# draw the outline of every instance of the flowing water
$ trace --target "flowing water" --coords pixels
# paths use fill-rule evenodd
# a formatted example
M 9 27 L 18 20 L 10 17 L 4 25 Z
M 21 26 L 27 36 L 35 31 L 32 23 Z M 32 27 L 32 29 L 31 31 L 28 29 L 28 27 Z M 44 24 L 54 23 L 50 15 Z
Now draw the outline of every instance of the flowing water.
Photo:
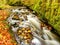
M 41 22 L 36 15 L 35 17 L 35 14 L 32 14 L 35 12 L 31 11 L 25 7 L 21 7 L 19 8 L 13 8 L 11 12 L 12 12 L 10 16 L 7 20 L 8 21 L 10 26 L 11 26 L 12 31 L 14 32 L 15 38 L 18 44 L 16 45 L 60 45 L 59 38 L 58 40 L 59 37 L 54 34 L 49 30 L 48 31 L 47 27 L 42 27 L 42 30 L 41 27 Z M 28 37 L 26 37 L 27 34 Z M 28 30 L 28 31 L 27 32 L 27 30 Z

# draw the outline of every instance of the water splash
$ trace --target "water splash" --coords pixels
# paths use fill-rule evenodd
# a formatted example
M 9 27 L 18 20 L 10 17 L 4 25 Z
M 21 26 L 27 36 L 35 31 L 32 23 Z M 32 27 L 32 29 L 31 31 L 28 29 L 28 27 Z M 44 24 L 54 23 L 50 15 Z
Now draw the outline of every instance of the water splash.
M 18 42 L 19 45 L 60 45 L 60 42 L 59 41 L 57 41 L 57 39 L 55 38 L 55 36 L 53 36 L 53 33 L 50 32 L 50 30 L 47 29 L 47 27 L 43 27 L 43 29 L 42 30 L 40 25 L 41 25 L 41 21 L 38 19 L 38 17 L 31 13 L 28 9 L 22 7 L 21 9 L 19 10 L 19 8 L 16 8 L 16 9 L 12 9 L 12 13 L 10 16 L 7 20 L 8 21 L 10 26 L 10 25 L 15 35 L 16 40 Z M 33 37 L 31 37 L 33 39 L 30 41 L 30 43 L 27 44 L 24 42 L 25 41 L 19 38 L 19 36 L 17 35 L 17 31 L 20 27 L 24 27 L 25 28 L 25 27 L 30 27 L 31 28 L 31 32 L 32 32 Z M 21 19 L 21 20 L 17 20 L 15 19 L 14 21 L 12 18 L 14 17 L 14 15 L 17 15 L 19 17 L 19 19 Z M 14 25 L 16 23 L 16 25 L 19 25 L 17 27 L 14 27 Z M 17 13 L 17 14 L 14 13 Z M 21 20 L 23 20 L 21 21 Z M 24 33 L 22 32 L 22 33 Z M 24 17 L 25 17 L 25 18 Z M 20 37 L 21 37 L 21 36 Z

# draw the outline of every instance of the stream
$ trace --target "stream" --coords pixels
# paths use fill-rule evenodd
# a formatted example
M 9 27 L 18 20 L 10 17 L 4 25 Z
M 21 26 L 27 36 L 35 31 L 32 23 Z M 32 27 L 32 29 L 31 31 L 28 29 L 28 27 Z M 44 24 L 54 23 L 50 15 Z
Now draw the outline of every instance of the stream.
M 44 28 L 43 26 L 41 30 L 41 22 L 35 14 L 34 15 L 35 12 L 30 10 L 25 7 L 18 7 L 20 8 L 15 8 L 11 9 L 11 13 L 12 12 L 8 18 L 7 21 L 8 21 L 10 26 L 11 26 L 11 30 L 14 32 L 15 38 L 17 42 L 17 45 L 60 45 L 60 42 L 58 41 L 60 41 L 58 36 L 56 36 L 53 32 L 52 34 L 51 30 L 47 30 L 49 29 L 45 26 Z

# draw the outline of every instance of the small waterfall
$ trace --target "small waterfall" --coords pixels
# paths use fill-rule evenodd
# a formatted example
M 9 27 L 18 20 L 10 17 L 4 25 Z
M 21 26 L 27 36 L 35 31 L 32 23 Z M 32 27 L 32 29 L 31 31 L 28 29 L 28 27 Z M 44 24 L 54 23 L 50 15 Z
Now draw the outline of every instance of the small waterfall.
M 51 30 L 47 30 L 45 26 L 43 29 L 44 36 L 43 34 L 45 40 L 44 40 L 46 44 L 47 45 L 60 45 L 60 44 L 59 40 L 58 42 L 56 38 L 55 40 L 55 37 L 51 34 L 54 34 L 49 31 Z
M 42 27 L 43 29 L 42 30 L 40 25 L 41 25 L 41 21 L 38 18 L 38 17 L 31 13 L 28 9 L 25 9 L 25 8 L 21 8 L 21 10 L 19 10 L 19 8 L 15 9 L 12 10 L 12 13 L 10 16 L 7 20 L 9 22 L 9 24 L 11 26 L 13 32 L 14 32 L 16 40 L 18 42 L 18 45 L 60 45 L 60 42 L 57 40 L 57 38 L 54 37 L 58 37 L 55 34 L 51 33 L 51 31 L 47 29 L 47 27 Z M 23 27 L 23 28 L 28 27 L 31 28 L 31 33 L 29 33 L 33 35 L 33 37 L 31 37 L 32 39 L 29 44 L 27 44 L 24 42 L 24 39 L 23 40 L 21 38 L 19 38 L 19 35 L 17 35 L 17 32 L 19 28 Z M 14 20 L 12 19 L 15 14 L 14 13 L 18 12 L 16 15 L 19 17 L 19 20 L 16 20 L 16 19 Z M 27 17 L 27 19 L 26 18 L 24 18 L 25 15 Z M 19 25 L 17 27 L 15 25 Z M 25 14 L 25 13 L 28 13 L 28 14 Z M 22 31 L 23 34 L 23 31 Z M 20 20 L 20 19 L 22 19 Z M 21 20 L 23 20 L 21 21 Z M 16 23 L 16 24 L 15 23 Z M 14 25 L 15 24 L 15 25 Z M 20 30 L 21 31 L 21 30 Z M 20 37 L 21 37 L 21 36 Z
M 51 40 L 49 39 L 53 40 L 55 38 L 50 34 L 52 34 L 49 29 L 48 31 L 46 27 L 43 27 L 43 36 L 45 40 Z

